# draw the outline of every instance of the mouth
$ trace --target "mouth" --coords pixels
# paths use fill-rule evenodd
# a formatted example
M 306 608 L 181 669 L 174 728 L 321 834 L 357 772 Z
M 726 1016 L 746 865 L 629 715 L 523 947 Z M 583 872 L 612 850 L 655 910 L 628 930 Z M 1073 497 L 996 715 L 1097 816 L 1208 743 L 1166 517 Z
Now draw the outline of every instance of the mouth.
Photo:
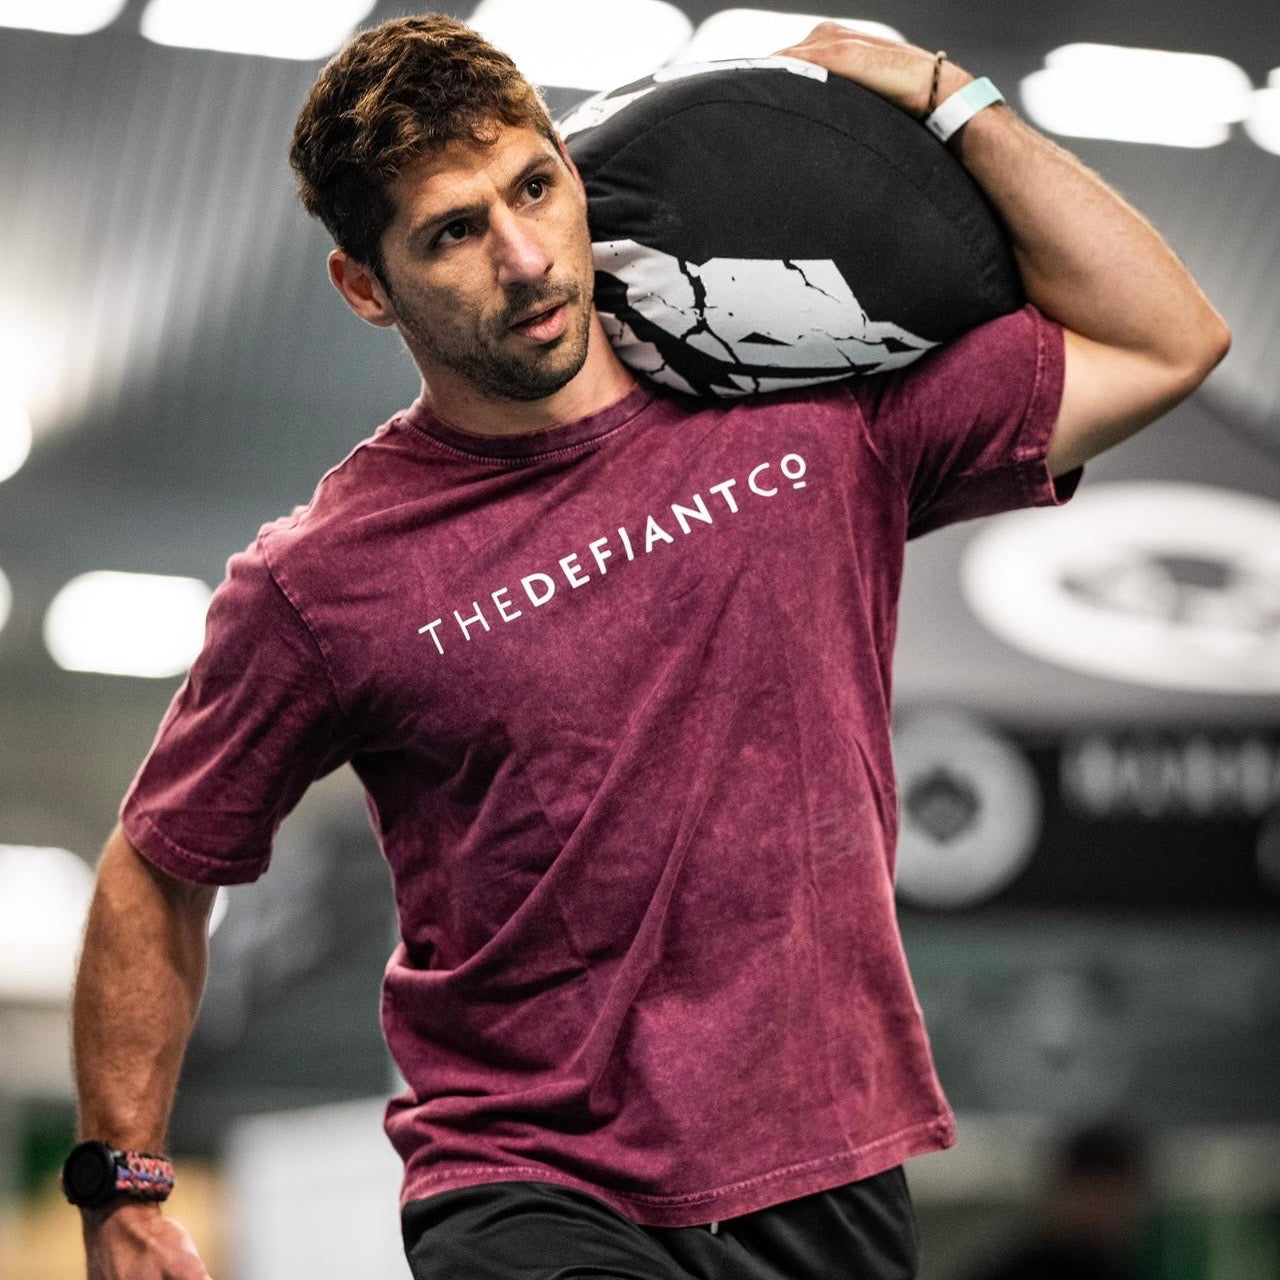
M 510 332 L 539 341 L 547 341 L 563 333 L 567 323 L 567 310 L 568 300 L 564 300 L 530 313 L 520 320 L 508 326 Z

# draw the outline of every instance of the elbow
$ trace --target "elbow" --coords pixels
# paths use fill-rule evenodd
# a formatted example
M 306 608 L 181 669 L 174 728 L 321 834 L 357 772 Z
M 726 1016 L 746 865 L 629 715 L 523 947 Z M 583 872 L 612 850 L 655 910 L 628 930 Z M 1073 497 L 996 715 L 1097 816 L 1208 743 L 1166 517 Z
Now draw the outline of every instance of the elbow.
M 1194 362 L 1192 374 L 1193 378 L 1192 388 L 1199 386 L 1228 354 L 1232 341 L 1231 331 L 1223 318 L 1216 310 L 1211 309 L 1200 329 L 1198 359 Z
M 1208 377 L 1229 352 L 1232 340 L 1231 331 L 1221 316 L 1211 308 L 1184 343 L 1182 356 L 1166 366 L 1172 381 L 1170 390 L 1175 400 L 1180 400 L 1192 394 Z
M 1205 344 L 1207 363 L 1205 377 L 1227 356 L 1232 344 L 1232 334 L 1226 322 L 1218 312 L 1214 309 L 1206 326 Z
M 125 908 L 132 909 L 144 903 L 204 925 L 212 908 L 217 886 L 182 881 L 163 872 L 141 854 L 117 824 L 107 843 L 98 867 L 98 890 L 104 897 Z

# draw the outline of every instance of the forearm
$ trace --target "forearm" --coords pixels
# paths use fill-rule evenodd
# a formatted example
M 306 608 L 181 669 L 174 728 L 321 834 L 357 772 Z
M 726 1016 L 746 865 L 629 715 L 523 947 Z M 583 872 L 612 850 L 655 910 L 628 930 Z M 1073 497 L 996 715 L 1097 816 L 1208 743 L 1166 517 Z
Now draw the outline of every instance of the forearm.
M 124 1149 L 161 1151 L 181 1065 L 203 988 L 207 962 L 206 923 L 214 889 L 175 882 L 144 863 L 117 831 L 108 843 L 99 867 L 97 888 L 89 916 L 73 1001 L 73 1039 L 81 1138 L 101 1139 Z
M 1143 354 L 1177 369 L 1215 362 L 1227 340 L 1225 325 L 1178 257 L 1147 220 L 1079 160 L 1018 118 L 1011 109 L 998 105 L 979 112 L 949 144 L 996 207 L 1008 231 L 1029 301 L 1063 326 L 1095 342 Z

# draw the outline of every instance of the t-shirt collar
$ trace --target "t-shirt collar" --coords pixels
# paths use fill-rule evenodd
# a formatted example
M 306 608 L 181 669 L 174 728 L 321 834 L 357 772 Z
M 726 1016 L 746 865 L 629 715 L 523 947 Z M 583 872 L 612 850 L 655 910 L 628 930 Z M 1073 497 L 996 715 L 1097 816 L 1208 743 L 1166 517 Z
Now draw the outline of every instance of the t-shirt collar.
M 638 382 L 623 398 L 595 413 L 569 423 L 511 436 L 498 436 L 467 431 L 437 417 L 420 396 L 400 417 L 405 423 L 451 449 L 476 456 L 498 458 L 532 458 L 588 443 L 622 426 L 648 406 L 655 399 L 654 391 Z

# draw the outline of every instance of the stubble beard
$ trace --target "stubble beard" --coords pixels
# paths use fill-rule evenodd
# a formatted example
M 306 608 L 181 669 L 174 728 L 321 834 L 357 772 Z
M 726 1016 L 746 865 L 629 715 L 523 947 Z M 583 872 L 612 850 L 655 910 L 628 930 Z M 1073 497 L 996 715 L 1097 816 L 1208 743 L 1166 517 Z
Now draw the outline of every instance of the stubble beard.
M 434 363 L 445 366 L 489 397 L 518 401 L 533 401 L 552 395 L 574 378 L 585 364 L 589 348 L 591 308 L 581 305 L 583 290 L 575 281 L 554 292 L 529 286 L 512 290 L 501 314 L 476 323 L 473 334 L 443 331 L 428 321 L 408 298 L 392 296 L 398 322 L 411 351 Z M 562 301 L 571 309 L 568 328 L 558 339 L 521 351 L 509 349 L 511 323 L 541 307 L 548 308 Z

